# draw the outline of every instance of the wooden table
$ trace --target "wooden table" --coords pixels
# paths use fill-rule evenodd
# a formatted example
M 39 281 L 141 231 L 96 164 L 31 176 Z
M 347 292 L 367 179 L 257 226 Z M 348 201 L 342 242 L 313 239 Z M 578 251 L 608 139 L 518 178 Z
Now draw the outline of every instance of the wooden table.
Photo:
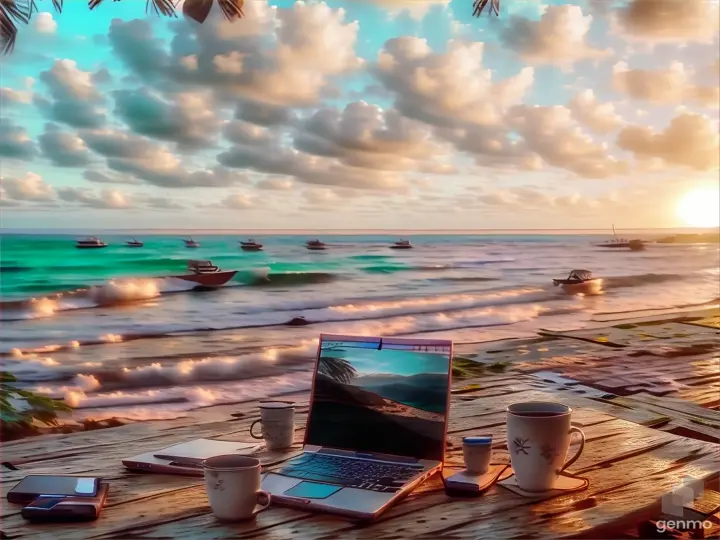
M 685 438 L 647 427 L 662 417 L 655 412 L 627 408 L 536 386 L 538 382 L 520 375 L 499 375 L 461 383 L 453 397 L 446 475 L 453 473 L 461 462 L 460 439 L 474 433 L 493 433 L 495 440 L 494 461 L 506 459 L 504 408 L 510 403 L 528 400 L 559 400 L 574 406 L 573 423 L 583 429 L 587 437 L 586 450 L 570 471 L 590 479 L 589 489 L 552 498 L 524 498 L 500 486 L 494 486 L 480 499 L 447 498 L 439 478 L 432 479 L 369 526 L 336 517 L 275 507 L 246 523 L 222 524 L 212 517 L 201 478 L 129 473 L 121 466 L 120 459 L 199 437 L 249 441 L 249 425 L 257 416 L 255 402 L 195 411 L 188 418 L 165 422 L 138 423 L 99 431 L 41 437 L 3 444 L 2 459 L 22 468 L 17 471 L 3 470 L 1 480 L 3 493 L 2 526 L 3 538 L 63 539 L 172 538 L 206 539 L 217 538 L 266 539 L 352 538 L 383 539 L 424 538 L 443 539 L 531 537 L 537 539 L 581 536 L 604 538 L 660 514 L 660 498 L 679 485 L 684 477 L 693 476 L 713 486 L 720 475 L 720 457 L 717 444 Z M 31 525 L 20 517 L 20 507 L 6 503 L 5 493 L 29 472 L 98 475 L 112 485 L 107 504 L 97 522 L 82 524 Z M 260 454 L 266 468 L 275 468 L 300 450 L 299 444 L 289 453 Z M 291 396 L 299 404 L 297 440 L 301 440 L 307 409 L 307 393 Z M 480 389 L 461 391 L 469 383 L 478 383 Z M 244 414 L 238 418 L 229 417 L 236 410 Z

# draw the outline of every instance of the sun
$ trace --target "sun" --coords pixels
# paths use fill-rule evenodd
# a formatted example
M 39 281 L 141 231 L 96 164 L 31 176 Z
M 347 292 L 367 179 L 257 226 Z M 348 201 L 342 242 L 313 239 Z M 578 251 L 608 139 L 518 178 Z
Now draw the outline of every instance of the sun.
M 718 186 L 695 189 L 687 193 L 678 201 L 677 208 L 677 214 L 684 221 L 686 225 L 693 227 L 715 227 L 720 226 L 720 190 Z

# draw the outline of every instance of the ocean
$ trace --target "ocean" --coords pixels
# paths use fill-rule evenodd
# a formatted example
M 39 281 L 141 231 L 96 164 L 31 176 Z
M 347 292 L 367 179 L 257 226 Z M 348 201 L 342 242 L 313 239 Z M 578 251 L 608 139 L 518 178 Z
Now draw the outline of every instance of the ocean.
M 531 335 L 539 329 L 565 329 L 586 326 L 595 320 L 627 317 L 644 310 L 676 309 L 715 300 L 718 296 L 718 249 L 716 245 L 652 245 L 640 252 L 602 250 L 592 245 L 606 237 L 574 235 L 433 235 L 408 237 L 416 248 L 404 251 L 387 248 L 398 237 L 361 235 L 325 236 L 329 250 L 312 253 L 303 247 L 308 235 L 256 236 L 266 251 L 250 253 L 239 250 L 240 235 L 194 235 L 201 248 L 186 249 L 179 234 L 140 235 L 144 248 L 126 248 L 127 235 L 103 235 L 109 247 L 97 250 L 77 250 L 72 236 L 56 235 L 5 234 L 0 239 L 0 360 L 3 370 L 12 372 L 25 387 L 63 399 L 75 408 L 74 419 L 125 417 L 133 420 L 172 418 L 198 407 L 264 397 L 309 387 L 318 333 L 448 337 L 460 344 Z M 232 282 L 216 291 L 188 291 L 186 283 L 165 276 L 183 274 L 190 259 L 210 259 L 221 268 L 240 270 Z M 592 296 L 568 296 L 552 285 L 552 278 L 563 278 L 573 269 L 587 269 L 603 279 L 603 292 Z M 302 315 L 313 325 L 286 327 L 286 321 Z

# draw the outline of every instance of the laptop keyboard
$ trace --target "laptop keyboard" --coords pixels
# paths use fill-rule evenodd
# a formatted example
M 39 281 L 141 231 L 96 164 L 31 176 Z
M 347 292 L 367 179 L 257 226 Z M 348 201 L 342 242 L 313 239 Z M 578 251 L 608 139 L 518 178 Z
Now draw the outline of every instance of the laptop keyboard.
M 399 490 L 411 479 L 423 470 L 423 466 L 410 466 L 402 464 L 385 463 L 323 454 L 306 454 L 301 458 L 291 463 L 286 467 L 276 472 L 279 474 L 310 481 L 322 482 L 368 490 L 391 493 Z

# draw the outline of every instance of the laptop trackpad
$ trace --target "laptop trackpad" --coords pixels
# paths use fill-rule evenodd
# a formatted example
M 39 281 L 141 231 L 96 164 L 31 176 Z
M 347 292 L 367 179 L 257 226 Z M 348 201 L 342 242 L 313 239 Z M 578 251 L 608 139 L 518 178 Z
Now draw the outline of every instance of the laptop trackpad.
M 311 499 L 324 499 L 332 495 L 343 488 L 341 486 L 304 481 L 300 483 L 284 492 L 284 495 L 300 498 Z

